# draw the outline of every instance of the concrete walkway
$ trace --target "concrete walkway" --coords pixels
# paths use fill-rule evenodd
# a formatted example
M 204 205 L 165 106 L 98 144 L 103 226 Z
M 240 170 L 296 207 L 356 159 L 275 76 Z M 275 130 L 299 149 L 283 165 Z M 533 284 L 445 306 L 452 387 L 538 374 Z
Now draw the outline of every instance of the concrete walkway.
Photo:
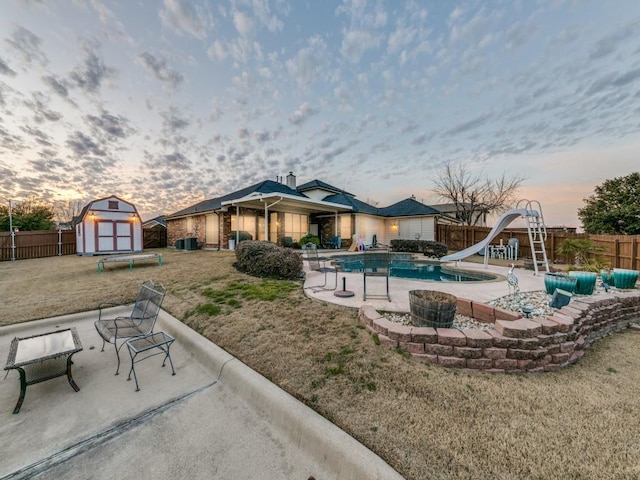
M 409 298 L 408 291 L 416 289 L 424 289 L 435 290 L 450 293 L 454 295 L 476 301 L 487 302 L 509 294 L 510 290 L 506 278 L 510 267 L 490 265 L 486 270 L 482 264 L 467 262 L 459 262 L 459 266 L 452 262 L 446 264 L 447 267 L 456 268 L 482 273 L 488 273 L 496 275 L 496 280 L 477 282 L 439 282 L 389 277 L 389 287 L 391 302 L 385 299 L 373 298 L 363 301 L 363 273 L 338 272 L 338 291 L 342 290 L 344 278 L 346 282 L 346 290 L 354 292 L 354 296 L 345 298 L 334 295 L 335 291 L 313 288 L 324 283 L 324 273 L 308 270 L 307 262 L 303 262 L 306 270 L 305 293 L 311 298 L 354 308 L 358 308 L 365 303 L 381 310 L 403 312 L 409 312 Z M 524 292 L 544 290 L 544 272 L 540 272 L 536 277 L 533 270 L 515 269 L 514 272 L 517 277 L 520 291 Z M 378 294 L 386 293 L 385 277 L 367 277 L 367 295 Z M 327 277 L 327 283 L 330 288 L 334 285 L 335 274 L 329 273 Z M 345 256 L 345 252 L 340 252 L 340 256 Z
M 380 458 L 337 427 L 237 360 L 165 312 L 161 313 L 156 330 L 162 330 L 177 338 L 170 350 L 177 373 L 173 377 L 169 368 L 161 368 L 162 356 L 150 358 L 136 365 L 141 390 L 136 393 L 134 382 L 127 379 L 130 362 L 126 346 L 121 352 L 121 374 L 115 377 L 116 359 L 112 344 L 100 351 L 102 343 L 92 324 L 98 313 L 94 311 L 0 328 L 0 356 L 6 359 L 11 339 L 76 326 L 84 350 L 73 356 L 72 374 L 81 391 L 74 393 L 65 376 L 27 387 L 25 400 L 19 415 L 12 414 L 20 390 L 17 371 L 10 371 L 0 384 L 0 479 L 43 478 L 62 479 L 165 478 L 214 479 L 398 479 L 402 478 Z M 126 311 L 121 306 L 112 313 Z

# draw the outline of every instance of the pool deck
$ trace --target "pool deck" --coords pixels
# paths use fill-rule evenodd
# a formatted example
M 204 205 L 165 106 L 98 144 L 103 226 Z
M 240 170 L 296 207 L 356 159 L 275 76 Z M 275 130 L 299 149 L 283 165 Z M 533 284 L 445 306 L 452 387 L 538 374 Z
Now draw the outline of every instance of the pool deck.
M 324 273 L 309 271 L 305 261 L 306 277 L 304 287 L 307 296 L 318 300 L 354 308 L 359 308 L 364 304 L 388 311 L 409 312 L 409 291 L 417 289 L 437 290 L 475 301 L 486 302 L 502 297 L 510 293 L 506 278 L 510 268 L 505 266 L 490 265 L 485 269 L 483 264 L 468 262 L 448 262 L 444 265 L 450 268 L 457 268 L 482 273 L 490 273 L 500 275 L 497 280 L 482 282 L 439 282 L 391 277 L 389 279 L 390 302 L 384 298 L 370 298 L 363 301 L 363 273 L 356 273 L 338 272 L 338 291 L 342 290 L 343 279 L 346 279 L 346 290 L 354 292 L 354 296 L 345 298 L 334 295 L 335 290 L 320 290 L 315 287 L 324 283 Z M 513 271 L 517 277 L 520 291 L 525 292 L 544 290 L 544 269 L 536 276 L 534 271 L 517 268 Z M 367 289 L 368 295 L 385 294 L 385 277 L 367 277 Z M 327 273 L 327 282 L 329 286 L 333 286 L 335 274 Z M 346 253 L 340 251 L 340 256 Z

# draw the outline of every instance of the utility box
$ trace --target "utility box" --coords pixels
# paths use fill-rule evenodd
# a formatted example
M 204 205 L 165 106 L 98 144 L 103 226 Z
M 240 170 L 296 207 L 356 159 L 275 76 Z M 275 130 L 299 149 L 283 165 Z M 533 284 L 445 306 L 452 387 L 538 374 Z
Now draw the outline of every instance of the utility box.
M 185 239 L 183 238 L 176 240 L 175 246 L 177 250 L 183 250 L 185 247 Z
M 185 243 L 184 247 L 186 251 L 187 250 L 197 250 L 197 238 L 195 237 L 189 237 L 184 239 Z

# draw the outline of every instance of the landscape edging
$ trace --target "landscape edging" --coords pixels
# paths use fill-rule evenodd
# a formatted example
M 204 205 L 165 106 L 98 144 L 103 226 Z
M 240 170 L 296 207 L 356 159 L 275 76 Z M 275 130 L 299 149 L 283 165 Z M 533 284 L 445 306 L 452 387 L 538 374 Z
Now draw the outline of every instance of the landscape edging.
M 365 305 L 360 308 L 358 317 L 369 332 L 377 336 L 381 345 L 394 349 L 400 348 L 419 361 L 457 368 L 465 368 L 497 373 L 508 372 L 538 372 L 558 370 L 576 362 L 584 355 L 584 350 L 598 339 L 626 328 L 640 321 L 640 291 L 634 290 L 590 297 L 580 297 L 545 318 L 522 318 L 518 314 L 468 299 L 458 298 L 458 311 L 485 323 L 494 323 L 494 330 L 417 327 L 404 325 L 390 321 L 371 306 Z

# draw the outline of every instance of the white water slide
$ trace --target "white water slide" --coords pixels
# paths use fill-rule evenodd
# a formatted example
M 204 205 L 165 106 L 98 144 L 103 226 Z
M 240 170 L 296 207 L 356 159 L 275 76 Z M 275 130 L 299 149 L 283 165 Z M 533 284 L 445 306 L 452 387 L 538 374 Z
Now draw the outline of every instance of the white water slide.
M 478 243 L 458 252 L 442 257 L 440 262 L 454 261 L 458 261 L 480 252 L 484 250 L 485 259 L 488 253 L 486 250 L 493 239 L 497 236 L 512 222 L 518 218 L 523 217 L 538 217 L 538 212 L 534 210 L 530 210 L 523 208 L 513 209 L 506 212 L 500 217 L 495 225 L 489 233 L 487 237 Z

